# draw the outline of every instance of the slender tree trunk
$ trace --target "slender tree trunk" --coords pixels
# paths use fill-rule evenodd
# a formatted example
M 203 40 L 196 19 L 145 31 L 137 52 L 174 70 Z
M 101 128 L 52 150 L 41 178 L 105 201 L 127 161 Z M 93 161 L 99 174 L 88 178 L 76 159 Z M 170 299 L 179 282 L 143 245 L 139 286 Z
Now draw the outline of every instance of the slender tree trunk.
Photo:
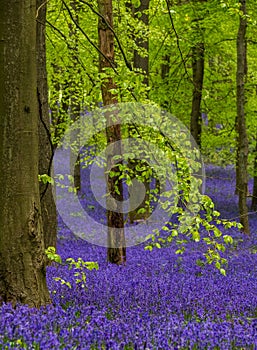
M 137 13 L 140 15 L 139 20 L 147 27 L 145 35 L 142 37 L 135 36 L 135 40 L 136 46 L 140 49 L 144 49 L 146 53 L 146 55 L 140 55 L 140 51 L 139 51 L 135 49 L 134 52 L 134 68 L 138 68 L 142 69 L 144 75 L 144 79 L 143 82 L 147 88 L 149 84 L 149 42 L 148 35 L 149 15 L 148 10 L 149 12 L 149 6 L 150 0 L 142 0 L 140 1 L 140 5 L 138 8 L 134 8 L 134 16 L 137 17 Z
M 107 192 L 109 195 L 109 199 L 107 196 L 107 208 L 108 206 L 108 201 L 114 198 L 122 203 L 123 199 L 123 194 L 122 181 L 118 179 L 120 174 L 118 166 L 114 159 L 114 156 L 121 155 L 121 143 L 116 141 L 121 141 L 121 126 L 118 116 L 110 112 L 106 112 L 106 129 L 107 145 L 112 145 L 111 150 L 107 155 L 107 169 L 117 173 L 117 175 L 107 178 Z M 108 247 L 107 258 L 109 262 L 119 264 L 125 263 L 126 255 L 124 229 L 124 221 L 121 204 L 117 204 L 117 211 L 107 210 L 108 238 Z M 99 44 L 100 51 L 106 56 L 99 55 L 100 65 L 100 72 L 111 67 L 111 63 L 114 64 L 114 37 L 112 32 L 103 19 L 99 18 L 98 26 Z M 110 91 L 116 87 L 113 80 L 110 76 L 101 86 L 103 102 L 104 106 L 106 106 L 117 103 L 117 97 Z M 103 16 L 110 26 L 113 27 L 112 0 L 98 0 L 99 13 Z M 105 57 L 109 58 L 110 62 L 107 61 Z M 114 117 L 116 123 L 113 123 Z M 115 188 L 116 186 L 118 190 L 118 193 Z
M 70 33 L 69 35 L 71 40 L 70 51 L 70 64 L 69 71 L 70 75 L 69 82 L 70 108 L 70 112 L 71 122 L 76 122 L 80 119 L 81 106 L 80 102 L 82 98 L 82 94 L 80 92 L 80 80 L 81 72 L 78 63 L 79 52 L 78 47 L 78 34 L 77 29 L 73 22 L 69 24 Z M 74 185 L 77 190 L 81 190 L 81 179 L 80 166 L 81 162 L 80 158 L 80 154 L 75 154 L 75 155 L 71 153 L 71 163 L 74 164 L 74 156 L 75 158 L 75 166 L 72 170 L 74 175 Z M 70 4 L 73 11 L 73 16 L 78 24 L 79 21 L 78 11 L 79 9 L 79 2 L 76 0 L 71 0 Z M 72 135 L 73 140 L 72 141 L 79 142 L 79 132 L 74 132 Z
M 163 80 L 167 78 L 170 70 L 170 55 L 166 54 L 163 58 L 163 62 L 161 66 L 161 77 Z
M 191 134 L 195 140 L 199 148 L 201 148 L 201 135 L 202 127 L 201 108 L 202 90 L 203 86 L 204 72 L 204 54 L 205 48 L 203 42 L 198 43 L 192 47 L 192 59 L 193 81 L 193 89 L 192 108 L 191 115 L 190 128 Z
M 248 140 L 246 127 L 245 106 L 245 83 L 247 72 L 247 54 L 246 37 L 247 21 L 245 17 L 246 13 L 246 0 L 240 0 L 242 15 L 240 15 L 239 26 L 237 38 L 237 72 L 236 76 L 237 86 L 237 110 L 236 127 L 238 135 L 237 140 L 237 176 L 236 183 L 239 200 L 239 205 L 240 221 L 243 226 L 243 230 L 246 234 L 250 234 L 248 218 L 247 198 L 248 190 L 248 174 L 247 170 L 248 154 Z
M 39 116 L 39 175 L 46 174 L 51 175 L 51 169 L 54 151 L 51 139 L 50 124 L 48 100 L 48 87 L 47 83 L 46 60 L 45 28 L 46 16 L 46 3 L 42 0 L 37 0 L 38 17 L 37 18 L 37 88 Z M 45 247 L 53 246 L 56 247 L 57 227 L 57 223 L 56 208 L 53 196 L 52 186 L 50 183 L 46 184 L 40 183 L 40 197 Z
M 54 149 L 56 149 L 61 141 L 69 124 L 70 120 L 69 115 L 69 98 L 68 87 L 69 85 L 67 77 L 61 82 L 61 77 L 64 73 L 61 67 L 57 64 L 53 64 L 54 74 L 52 80 L 53 89 L 51 92 L 51 97 L 50 101 L 51 105 L 51 125 L 54 131 L 53 141 Z
M 38 173 L 38 122 L 36 48 L 36 0 L 11 1 L 3 0 L 0 3 L 0 31 L 1 35 L 0 48 L 0 129 L 1 134 L 0 141 L 0 172 L 1 176 L 0 201 L 0 298 L 1 302 L 10 302 L 14 305 L 18 302 L 37 307 L 44 305 L 50 302 L 46 281 L 46 261 L 44 252 L 43 231 L 40 204 Z
M 161 70 L 161 74 L 162 84 L 166 86 L 166 85 L 168 86 L 169 75 L 170 67 L 170 56 L 169 54 L 165 54 L 162 59 Z M 171 104 L 170 100 L 167 95 L 167 94 L 164 93 L 162 97 L 163 97 L 163 101 L 161 104 L 161 108 L 163 108 L 165 110 L 170 111 Z
M 60 68 L 59 67 L 55 62 L 51 62 L 52 69 L 53 69 L 52 84 L 53 88 L 50 91 L 50 98 L 49 102 L 51 113 L 51 126 L 53 130 L 52 143 L 53 141 L 54 149 L 56 149 L 58 142 L 60 139 L 60 131 L 58 127 L 58 124 L 59 126 L 61 120 L 60 115 L 60 95 L 61 87 L 59 78 L 58 78 L 60 73 L 59 72 Z
M 149 41 L 148 36 L 149 14 L 149 6 L 150 0 L 142 0 L 139 7 L 133 9 L 134 17 L 139 17 L 139 19 L 146 28 L 145 31 L 145 35 L 142 37 L 135 36 L 135 42 L 138 49 L 134 49 L 134 69 L 138 68 L 142 70 L 144 76 L 143 83 L 147 89 L 149 85 Z M 139 220 L 145 220 L 150 214 L 150 204 L 149 200 L 150 196 L 150 179 L 144 181 L 145 190 L 146 192 L 145 197 L 139 206 L 135 210 L 130 210 L 129 215 L 130 222 L 132 223 Z M 147 164 L 135 159 L 130 161 L 128 165 L 129 167 L 135 175 L 135 177 L 140 176 L 147 166 Z M 135 193 L 133 200 L 136 204 L 139 202 L 140 194 Z M 134 130 L 133 126 L 129 126 L 129 134 L 132 135 L 134 134 Z M 144 55 L 140 54 L 140 49 L 145 51 Z M 136 168 L 141 168 L 143 171 L 137 171 Z M 134 202 L 131 202 L 131 207 L 134 208 Z M 146 94 L 148 97 L 148 90 Z M 143 159 L 144 157 L 143 153 L 142 155 Z
M 252 197 L 251 210 L 256 211 L 257 211 L 257 138 L 256 140 L 255 148 L 254 163 L 254 175 L 253 192 Z

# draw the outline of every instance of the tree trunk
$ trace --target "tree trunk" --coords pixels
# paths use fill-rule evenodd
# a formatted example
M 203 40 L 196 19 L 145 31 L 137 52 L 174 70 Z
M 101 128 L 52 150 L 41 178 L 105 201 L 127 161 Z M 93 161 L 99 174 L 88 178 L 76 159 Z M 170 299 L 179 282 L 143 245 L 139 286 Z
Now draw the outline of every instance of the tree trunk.
M 126 254 L 124 230 L 124 220 L 122 210 L 123 192 L 122 181 L 118 179 L 120 174 L 118 165 L 113 158 L 114 156 L 121 155 L 121 143 L 116 141 L 121 141 L 121 126 L 118 116 L 110 112 L 106 112 L 106 128 L 107 146 L 112 144 L 111 150 L 107 155 L 107 169 L 118 174 L 107 178 L 107 193 L 110 195 L 107 198 L 107 209 L 108 207 L 108 202 L 113 198 L 121 203 L 117 202 L 117 211 L 107 210 L 108 238 L 108 247 L 107 258 L 109 262 L 119 264 L 125 263 L 126 258 Z M 100 71 L 101 72 L 111 67 L 111 63 L 114 64 L 114 37 L 113 33 L 102 18 L 99 18 L 98 26 L 99 44 L 100 51 L 106 56 L 99 55 Z M 110 77 L 103 82 L 101 86 L 103 102 L 104 106 L 106 106 L 117 103 L 117 97 L 110 91 L 116 87 L 113 79 Z M 109 25 L 113 28 L 112 0 L 98 0 L 99 13 L 103 16 Z M 110 62 L 107 61 L 105 57 L 109 58 Z M 115 123 L 113 123 L 113 118 L 115 118 Z M 115 188 L 115 187 L 117 187 L 118 193 Z
M 256 211 L 257 211 L 257 139 L 256 139 L 254 159 L 254 175 L 253 192 L 252 197 L 251 210 Z
M 139 50 L 145 50 L 146 55 L 141 56 L 137 49 L 134 50 L 134 69 L 138 68 L 142 70 L 144 76 L 143 83 L 147 89 L 149 85 L 149 44 L 148 33 L 147 31 L 143 37 L 135 36 L 135 43 Z M 130 222 L 132 223 L 139 220 L 146 220 L 150 215 L 150 204 L 149 200 L 150 196 L 150 180 L 145 180 L 144 183 L 146 193 L 145 197 L 141 203 L 136 209 L 130 210 L 129 215 Z M 147 27 L 148 32 L 149 19 L 149 15 L 148 13 L 150 0 L 142 0 L 139 7 L 133 9 L 134 17 L 137 18 L 138 16 L 143 25 Z M 146 163 L 143 163 L 139 160 L 134 159 L 134 160 L 129 162 L 128 166 L 132 171 L 136 178 L 139 175 L 140 177 L 144 167 L 148 167 Z M 139 204 L 140 193 L 136 192 L 133 198 L 133 202 L 130 201 L 131 208 L 134 208 L 134 201 Z M 133 135 L 135 131 L 134 130 L 133 126 L 129 126 L 129 135 Z M 136 170 L 136 166 L 137 168 L 141 167 L 142 171 L 140 172 Z M 146 95 L 148 96 L 148 90 Z M 137 15 L 140 14 L 140 17 Z M 144 158 L 144 155 L 141 156 Z
M 50 302 L 46 281 L 46 261 L 44 252 L 43 231 L 41 215 L 38 176 L 38 122 L 36 48 L 36 0 L 13 1 L 2 0 L 0 4 L 0 31 L 1 35 L 0 48 L 0 123 L 1 127 L 0 148 L 0 172 L 1 176 L 0 203 L 0 296 L 1 302 L 10 302 L 14 305 L 18 302 L 27 304 L 36 308 Z
M 147 55 L 142 56 L 138 50 L 134 50 L 134 68 L 139 68 L 143 71 L 144 77 L 143 83 L 144 83 L 147 88 L 149 84 L 149 46 L 149 44 L 148 33 L 146 32 L 144 36 L 145 37 L 140 37 L 136 36 L 135 39 L 136 46 L 140 49 L 144 49 L 147 54 Z M 149 15 L 148 13 L 150 0 L 142 0 L 140 1 L 140 5 L 138 8 L 134 8 L 134 16 L 137 17 L 136 13 L 139 13 L 140 15 L 139 19 L 144 25 L 148 27 L 149 23 Z
M 244 88 L 247 72 L 247 55 L 246 36 L 247 22 L 246 18 L 240 15 L 240 20 L 237 38 L 237 72 L 236 76 L 237 86 L 237 108 L 236 129 L 238 134 L 237 141 L 237 162 L 236 166 L 237 170 L 237 176 L 236 183 L 239 199 L 239 205 L 240 221 L 243 226 L 243 230 L 246 234 L 250 234 L 248 218 L 247 198 L 248 190 L 248 174 L 247 170 L 248 154 L 248 140 L 246 127 L 245 108 L 245 86 Z M 246 0 L 240 0 L 241 10 L 244 16 L 246 15 Z
M 69 82 L 70 111 L 71 123 L 78 121 L 80 117 L 81 107 L 81 103 L 82 95 L 80 92 L 80 80 L 81 72 L 78 63 L 79 52 L 78 47 L 78 33 L 75 25 L 72 21 L 69 26 L 70 33 L 69 34 L 71 41 L 69 52 L 70 59 L 69 71 L 70 75 Z M 71 151 L 71 163 L 74 164 L 75 163 L 74 169 L 72 169 L 72 175 L 74 175 L 74 185 L 77 190 L 81 190 L 81 179 L 80 164 L 81 166 L 80 154 L 73 154 Z M 70 4 L 73 11 L 73 16 L 77 23 L 79 22 L 78 9 L 79 11 L 79 2 L 76 0 L 71 0 Z M 71 142 L 79 142 L 79 131 L 75 131 L 72 135 L 72 139 Z M 75 162 L 73 161 L 75 156 Z
M 201 131 L 202 127 L 201 110 L 201 105 L 202 93 L 204 74 L 204 54 L 205 48 L 203 42 L 198 43 L 192 47 L 192 59 L 193 81 L 193 90 L 192 107 L 190 124 L 190 128 L 191 134 L 196 142 L 199 148 L 201 148 Z
M 160 106 L 162 109 L 167 111 L 170 112 L 171 108 L 171 100 L 169 97 L 168 90 L 169 82 L 170 62 L 170 54 L 166 54 L 162 57 L 162 61 L 160 74 L 162 82 L 162 89 L 163 93 L 162 94 L 162 101 L 160 105 Z M 165 85 L 165 90 L 164 88 Z
M 37 87 L 39 115 L 39 175 L 46 174 L 50 176 L 54 150 L 51 139 L 48 99 L 48 87 L 47 83 L 46 60 L 45 28 L 46 16 L 46 5 L 43 0 L 37 0 L 38 17 L 37 18 Z M 52 187 L 51 183 L 45 184 L 41 182 L 39 187 L 44 237 L 44 243 L 46 248 L 50 246 L 56 247 L 57 227 L 56 207 L 53 196 Z

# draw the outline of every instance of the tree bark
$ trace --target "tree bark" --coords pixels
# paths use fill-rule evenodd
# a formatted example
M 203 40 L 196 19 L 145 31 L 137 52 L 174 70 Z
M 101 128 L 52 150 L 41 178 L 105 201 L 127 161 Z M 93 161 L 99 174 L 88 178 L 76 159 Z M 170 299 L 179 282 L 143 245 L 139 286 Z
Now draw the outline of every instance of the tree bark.
M 257 138 L 256 141 L 254 155 L 254 169 L 253 190 L 252 197 L 251 210 L 256 211 L 257 211 Z
M 51 175 L 51 171 L 54 149 L 51 139 L 50 124 L 48 100 L 48 87 L 47 83 L 46 60 L 45 26 L 46 20 L 46 3 L 42 0 L 37 0 L 37 9 L 38 13 L 37 22 L 37 86 L 38 104 L 39 126 L 39 175 L 46 174 Z M 50 246 L 56 247 L 57 227 L 57 223 L 56 208 L 53 196 L 53 191 L 51 183 L 45 184 L 41 182 L 39 187 L 44 237 L 44 243 L 46 248 Z
M 248 190 L 248 174 L 247 170 L 248 154 L 248 139 L 246 127 L 245 105 L 246 101 L 245 94 L 245 83 L 247 72 L 247 52 L 246 37 L 247 21 L 245 17 L 246 13 L 246 0 L 240 0 L 242 15 L 240 15 L 237 39 L 237 71 L 236 75 L 237 89 L 237 108 L 236 129 L 238 134 L 237 141 L 237 157 L 236 172 L 237 176 L 236 183 L 236 188 L 239 198 L 239 204 L 240 222 L 243 226 L 243 230 L 246 234 L 250 234 L 250 231 L 248 217 L 247 198 Z
M 80 92 L 80 80 L 81 72 L 78 63 L 79 52 L 78 47 L 78 34 L 77 29 L 73 22 L 69 22 L 69 29 L 70 31 L 69 36 L 71 40 L 71 44 L 69 50 L 70 61 L 69 70 L 69 86 L 70 108 L 70 113 L 71 123 L 78 121 L 80 117 L 81 107 L 81 103 L 82 95 Z M 74 185 L 77 190 L 81 190 L 81 176 L 80 167 L 81 163 L 80 154 L 73 154 L 71 151 L 71 163 L 74 164 L 74 156 L 75 158 L 75 166 L 72 170 L 74 177 Z M 70 5 L 73 11 L 73 16 L 77 23 L 79 22 L 78 9 L 79 11 L 79 2 L 76 0 L 71 0 Z M 70 141 L 79 142 L 79 131 L 75 131 L 72 135 L 73 140 Z
M 114 156 L 121 155 L 121 143 L 116 141 L 121 141 L 121 127 L 119 117 L 110 112 L 106 112 L 106 129 L 107 145 L 111 151 L 107 155 L 107 168 L 118 175 L 107 178 L 107 192 L 109 195 L 109 199 L 107 196 L 107 208 L 108 206 L 108 201 L 112 198 L 117 199 L 117 211 L 107 210 L 108 238 L 108 243 L 107 260 L 112 263 L 121 264 L 126 261 L 126 254 L 124 230 L 124 219 L 122 211 L 123 191 L 122 182 L 119 178 L 120 173 L 118 165 L 114 160 Z M 98 27 L 99 46 L 100 50 L 105 56 L 101 55 L 99 57 L 99 67 L 100 73 L 114 64 L 114 37 L 113 33 L 102 18 L 99 18 Z M 111 90 L 115 88 L 115 84 L 112 78 L 108 77 L 101 85 L 102 97 L 104 106 L 111 105 L 117 103 L 117 96 L 115 96 Z M 98 0 L 99 13 L 103 16 L 109 25 L 113 28 L 112 0 Z M 113 123 L 114 119 L 115 117 L 115 123 Z
M 13 1 L 2 0 L 0 4 L 0 31 L 1 35 L 0 46 L 0 118 L 1 131 L 0 144 L 0 172 L 1 176 L 0 201 L 0 302 L 24 303 L 36 307 L 49 303 L 50 299 L 46 283 L 46 261 L 44 252 L 43 231 L 40 204 L 38 173 L 38 122 L 36 48 L 36 0 Z
M 140 37 L 136 36 L 135 39 L 136 46 L 140 49 L 144 49 L 147 54 L 147 55 L 142 56 L 138 50 L 134 49 L 134 68 L 138 68 L 142 69 L 144 76 L 143 84 L 144 83 L 148 88 L 149 82 L 149 44 L 148 34 L 146 31 L 145 35 Z M 149 15 L 148 13 L 150 0 L 142 0 L 140 1 L 140 5 L 138 8 L 134 8 L 134 16 L 137 17 L 137 13 L 141 14 L 140 15 L 139 19 L 144 25 L 144 26 L 148 27 L 149 23 Z
M 191 134 L 196 142 L 199 148 L 201 148 L 201 133 L 202 129 L 201 108 L 202 90 L 203 86 L 204 72 L 204 54 L 205 48 L 203 42 L 199 43 L 195 43 L 197 44 L 192 47 L 192 59 L 193 81 L 193 90 L 192 107 L 190 124 L 190 128 Z
M 134 51 L 134 69 L 138 68 L 142 70 L 144 76 L 143 83 L 147 89 L 149 85 L 149 42 L 148 35 L 149 15 L 148 13 L 150 0 L 142 0 L 139 7 L 133 9 L 134 17 L 138 18 L 146 28 L 147 26 L 147 31 L 144 36 L 135 36 L 135 40 L 136 46 L 140 49 L 144 49 L 146 55 L 141 55 L 136 48 Z M 130 210 L 129 215 L 130 222 L 132 223 L 139 220 L 145 220 L 149 217 L 150 213 L 150 201 L 149 203 L 150 195 L 150 180 L 145 180 L 144 183 L 146 193 L 145 197 L 140 205 L 136 209 Z M 128 165 L 136 177 L 141 175 L 141 173 L 146 166 L 147 168 L 147 164 L 139 160 L 134 159 L 133 161 L 129 161 Z M 135 193 L 134 200 L 137 204 L 139 202 L 140 194 Z M 129 134 L 132 135 L 134 134 L 134 130 L 133 126 L 129 126 Z M 140 172 L 136 170 L 136 167 L 141 167 L 142 171 Z M 131 202 L 131 207 L 134 207 L 134 203 Z M 148 90 L 146 95 L 148 96 Z M 141 16 L 139 18 L 138 14 Z

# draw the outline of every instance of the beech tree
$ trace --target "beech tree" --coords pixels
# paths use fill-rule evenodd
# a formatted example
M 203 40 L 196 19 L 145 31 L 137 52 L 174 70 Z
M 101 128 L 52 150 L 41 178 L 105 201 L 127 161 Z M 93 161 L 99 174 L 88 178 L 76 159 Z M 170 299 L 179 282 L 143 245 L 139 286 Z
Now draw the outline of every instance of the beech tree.
M 108 152 L 107 157 L 107 169 L 118 174 L 111 177 L 107 175 L 107 190 L 108 194 L 107 201 L 113 198 L 117 200 L 117 211 L 107 210 L 108 238 L 108 247 L 107 258 L 109 262 L 120 264 L 124 263 L 126 259 L 126 254 L 124 230 L 124 219 L 122 211 L 123 191 L 122 184 L 122 180 L 119 180 L 120 173 L 118 163 L 115 163 L 114 156 L 121 155 L 121 143 L 117 141 L 121 141 L 121 127 L 119 118 L 107 110 L 105 113 L 106 117 L 106 130 L 107 146 L 112 144 L 111 151 Z M 98 22 L 99 50 L 100 50 L 99 61 L 99 66 L 100 72 L 114 68 L 114 44 L 113 23 L 112 0 L 98 0 L 98 5 L 100 16 Z M 117 96 L 111 91 L 115 88 L 115 84 L 111 76 L 104 80 L 101 85 L 102 97 L 104 106 L 108 106 L 117 103 Z
M 71 42 L 70 50 L 69 85 L 70 113 L 71 122 L 75 122 L 79 119 L 81 110 L 81 105 L 82 93 L 80 93 L 81 87 L 81 70 L 78 64 L 79 60 L 78 39 L 78 30 L 76 26 L 73 22 L 69 22 L 69 28 L 70 32 L 69 35 Z M 74 169 L 72 169 L 74 174 L 74 185 L 78 191 L 81 189 L 81 182 L 80 165 L 81 161 L 80 158 L 80 154 L 75 155 L 71 154 L 71 162 L 73 162 L 74 155 L 76 157 L 76 161 Z M 77 24 L 79 21 L 78 13 L 79 11 L 79 4 L 77 0 L 71 0 L 70 3 L 71 8 L 73 11 L 73 15 Z M 76 140 L 78 136 L 76 132 L 72 137 Z
M 134 49 L 133 62 L 134 69 L 140 69 L 143 74 L 143 86 L 147 89 L 149 85 L 149 36 L 148 29 L 149 23 L 149 6 L 150 0 L 142 0 L 137 8 L 133 6 L 133 14 L 135 18 L 138 18 L 139 22 L 143 28 L 142 29 L 142 35 L 135 35 L 135 43 L 138 48 Z M 150 190 L 150 179 L 145 179 L 144 184 L 146 192 L 145 197 L 141 204 L 133 210 L 131 209 L 129 213 L 130 222 L 132 223 L 138 220 L 145 220 L 150 214 L 150 198 L 149 194 Z M 147 163 L 139 160 L 133 160 L 129 161 L 129 166 L 135 177 L 136 176 L 142 176 L 142 174 L 148 167 Z M 137 204 L 139 200 L 140 193 L 136 193 L 133 199 Z M 133 126 L 129 126 L 129 131 L 132 136 L 135 131 Z M 135 205 L 130 197 L 131 207 Z M 148 89 L 145 94 L 148 98 Z
M 46 281 L 46 261 L 44 252 L 43 229 L 41 214 L 38 175 L 38 122 L 36 48 L 36 0 L 13 1 L 3 0 L 0 4 L 0 30 L 1 34 L 0 67 L 0 123 L 1 127 L 0 148 L 0 169 L 1 177 L 0 200 L 0 296 L 1 302 L 23 303 L 37 307 L 44 305 L 50 302 Z
M 252 197 L 251 210 L 256 211 L 257 209 L 257 139 L 256 141 L 254 155 L 254 177 L 253 190 Z
M 149 6 L 150 0 L 141 0 L 139 6 L 134 8 L 134 16 L 140 20 L 143 24 L 145 28 L 142 30 L 143 34 L 139 36 L 136 34 L 135 41 L 138 49 L 134 49 L 134 68 L 138 68 L 143 71 L 144 77 L 143 83 L 148 87 L 149 81 L 149 37 L 148 33 L 149 17 Z
M 191 133 L 195 140 L 198 146 L 201 147 L 201 135 L 202 127 L 201 108 L 202 90 L 203 86 L 204 70 L 204 53 L 205 49 L 203 40 L 194 44 L 192 48 L 192 62 L 193 84 L 193 88 L 192 107 L 190 123 L 190 129 Z
M 240 222 L 243 226 L 243 231 L 248 234 L 250 233 L 248 217 L 247 199 L 248 191 L 248 174 L 247 170 L 248 156 L 248 140 L 246 127 L 245 104 L 246 100 L 245 95 L 245 84 L 247 72 L 247 55 L 246 32 L 247 27 L 246 8 L 246 0 L 240 0 L 241 9 L 242 13 L 240 14 L 237 41 L 237 72 L 236 76 L 237 92 L 237 110 L 236 127 L 238 135 L 237 140 L 237 149 L 236 172 L 237 177 L 236 180 L 236 192 L 238 193 L 239 201 Z

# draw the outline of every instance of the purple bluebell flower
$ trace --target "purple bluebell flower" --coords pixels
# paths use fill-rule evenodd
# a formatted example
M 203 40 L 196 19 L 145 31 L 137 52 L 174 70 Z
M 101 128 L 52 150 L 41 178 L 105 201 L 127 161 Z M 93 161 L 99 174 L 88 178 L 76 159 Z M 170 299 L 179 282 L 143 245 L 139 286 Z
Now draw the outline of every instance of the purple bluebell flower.
M 157 249 L 150 252 L 144 250 L 143 244 L 135 247 L 127 248 L 127 266 L 118 266 L 106 263 L 106 249 L 88 243 L 74 236 L 59 217 L 59 228 L 58 251 L 64 261 L 69 257 L 76 259 L 80 257 L 87 261 L 99 261 L 99 270 L 87 271 L 87 289 L 79 288 L 73 271 L 66 266 L 48 266 L 47 271 L 47 279 L 52 298 L 53 304 L 39 310 L 20 305 L 14 310 L 10 304 L 3 304 L 0 308 L 0 348 L 7 349 L 86 349 L 217 349 L 228 350 L 233 348 L 242 349 L 256 348 L 257 330 L 256 312 L 257 308 L 257 255 L 254 250 L 257 240 L 255 235 L 247 239 L 234 228 L 230 232 L 234 239 L 234 244 L 224 255 L 228 260 L 227 277 L 222 276 L 213 266 L 200 267 L 196 265 L 196 260 L 200 259 L 205 248 L 202 243 L 189 242 L 187 251 L 182 260 L 178 260 L 173 244 L 162 249 Z M 237 198 L 234 194 L 235 178 L 235 170 L 232 166 L 224 169 L 208 165 L 206 172 L 206 192 L 213 199 L 223 218 L 238 216 Z M 85 202 L 94 204 L 93 215 L 99 218 L 102 214 L 89 190 Z M 71 283 L 71 289 L 54 280 L 57 275 Z M 257 228 L 256 218 L 250 216 L 250 224 L 254 233 Z M 84 186 L 89 184 L 86 172 L 82 172 Z

